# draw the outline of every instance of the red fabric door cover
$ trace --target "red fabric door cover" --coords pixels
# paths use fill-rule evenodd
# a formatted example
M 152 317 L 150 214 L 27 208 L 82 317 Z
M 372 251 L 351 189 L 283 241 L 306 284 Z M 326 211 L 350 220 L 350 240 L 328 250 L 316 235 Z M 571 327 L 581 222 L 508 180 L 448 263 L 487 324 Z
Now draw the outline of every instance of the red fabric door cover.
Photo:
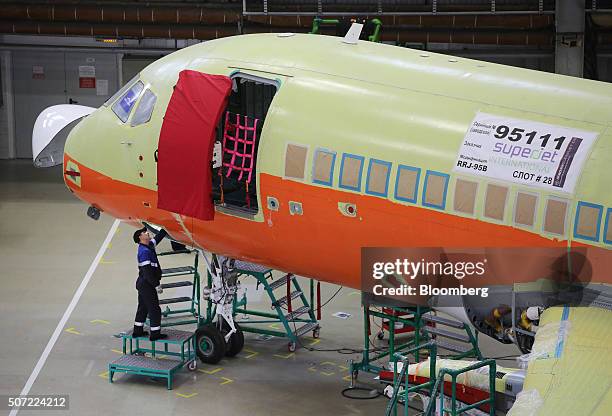
M 212 176 L 211 167 L 216 128 L 227 103 L 232 83 L 230 77 L 219 75 L 211 75 L 191 70 L 184 70 L 179 73 L 179 78 L 166 110 L 159 138 L 157 171 L 158 191 L 158 208 L 203 220 L 214 220 L 214 207 L 212 199 Z

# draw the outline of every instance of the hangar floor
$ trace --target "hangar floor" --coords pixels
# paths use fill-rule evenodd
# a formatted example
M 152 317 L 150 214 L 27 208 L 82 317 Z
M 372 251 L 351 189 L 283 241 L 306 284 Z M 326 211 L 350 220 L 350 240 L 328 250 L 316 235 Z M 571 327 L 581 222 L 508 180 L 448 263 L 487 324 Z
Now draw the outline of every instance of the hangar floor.
M 263 340 L 252 334 L 246 334 L 245 350 L 234 359 L 226 359 L 216 366 L 199 365 L 197 372 L 180 371 L 173 391 L 166 390 L 164 383 L 137 376 L 116 375 L 114 384 L 109 384 L 105 375 L 108 362 L 116 358 L 121 342 L 112 335 L 131 327 L 135 310 L 135 248 L 131 238 L 131 227 L 121 223 L 118 229 L 32 386 L 29 394 L 70 394 L 70 410 L 53 414 L 96 415 L 195 415 L 205 410 L 211 414 L 292 415 L 383 415 L 387 400 L 383 398 L 356 401 L 342 397 L 340 391 L 348 385 L 346 359 L 360 359 L 358 354 L 344 355 L 334 352 L 313 352 L 299 349 L 293 354 L 288 353 L 285 341 L 274 338 Z M 1 268 L 0 319 L 0 395 L 19 394 L 35 368 L 37 362 L 110 229 L 113 219 L 103 215 L 96 223 L 85 215 L 86 206 L 71 195 L 62 182 L 60 169 L 36 170 L 29 161 L 0 161 L 0 262 Z M 360 348 L 362 329 L 359 292 L 344 288 L 324 309 L 320 342 L 312 347 L 326 350 L 344 347 Z M 485 356 L 492 357 L 519 354 L 517 348 L 500 344 L 481 336 L 481 347 Z M 325 284 L 321 299 L 326 300 L 336 291 L 336 287 Z M 338 311 L 349 312 L 351 317 L 345 320 L 331 316 Z M 370 376 L 362 374 L 359 380 L 377 386 Z M 499 365 L 513 366 L 513 360 L 504 360 Z M 306 337 L 303 342 L 308 345 L 316 341 Z

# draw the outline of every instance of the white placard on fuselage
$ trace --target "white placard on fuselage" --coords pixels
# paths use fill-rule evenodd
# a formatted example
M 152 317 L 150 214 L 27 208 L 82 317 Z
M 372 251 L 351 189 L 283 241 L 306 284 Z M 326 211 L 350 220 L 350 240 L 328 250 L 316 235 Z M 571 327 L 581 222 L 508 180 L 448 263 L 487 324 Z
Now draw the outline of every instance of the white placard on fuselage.
M 568 193 L 573 193 L 587 156 L 599 133 L 521 119 L 516 119 L 484 113 L 477 113 L 464 138 L 453 171 L 481 176 Z

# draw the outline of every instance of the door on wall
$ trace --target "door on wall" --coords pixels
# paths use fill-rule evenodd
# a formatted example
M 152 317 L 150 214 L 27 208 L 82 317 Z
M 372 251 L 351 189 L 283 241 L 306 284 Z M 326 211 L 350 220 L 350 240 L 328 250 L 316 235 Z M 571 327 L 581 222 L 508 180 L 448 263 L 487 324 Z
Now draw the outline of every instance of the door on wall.
M 117 54 L 99 53 L 65 52 L 66 91 L 68 103 L 77 103 L 81 105 L 98 108 L 115 92 L 119 89 L 118 80 Z
M 31 140 L 34 123 L 38 115 L 46 108 L 53 105 L 71 103 L 94 107 L 100 107 L 118 88 L 117 54 L 80 52 L 55 52 L 20 50 L 12 53 L 16 153 L 18 158 L 32 158 Z
M 51 105 L 66 103 L 64 59 L 63 53 L 34 51 L 14 51 L 12 55 L 12 63 L 14 102 L 15 126 L 16 154 L 17 158 L 32 158 L 31 136 L 35 120 L 40 112 Z

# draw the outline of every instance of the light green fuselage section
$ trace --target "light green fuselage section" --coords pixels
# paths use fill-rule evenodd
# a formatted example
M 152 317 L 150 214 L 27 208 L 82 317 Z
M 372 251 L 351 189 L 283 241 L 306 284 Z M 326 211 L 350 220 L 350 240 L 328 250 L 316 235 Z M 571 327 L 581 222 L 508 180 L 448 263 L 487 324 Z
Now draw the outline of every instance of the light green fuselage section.
M 257 172 L 283 177 L 285 148 L 288 142 L 309 146 L 304 182 L 317 187 L 312 181 L 312 161 L 314 148 L 328 148 L 340 154 L 345 152 L 392 162 L 388 198 L 398 204 L 408 203 L 393 199 L 398 163 L 451 174 L 451 185 L 458 175 L 453 170 L 460 145 L 477 111 L 596 132 L 599 136 L 587 159 L 573 195 L 508 183 L 512 195 L 519 188 L 539 195 L 536 224 L 529 230 L 542 236 L 544 203 L 550 195 L 571 200 L 566 239 L 571 240 L 577 201 L 586 201 L 608 207 L 612 206 L 612 195 L 610 191 L 612 158 L 612 134 L 608 128 L 612 119 L 612 88 L 609 84 L 362 41 L 353 45 L 343 43 L 341 38 L 313 35 L 279 36 L 273 33 L 224 38 L 183 49 L 155 62 L 141 72 L 140 78 L 157 96 L 157 104 L 150 122 L 134 127 L 120 121 L 108 107 L 102 107 L 78 125 L 70 135 L 87 135 L 87 140 L 69 140 L 66 151 L 84 165 L 121 181 L 156 190 L 156 165 L 153 157 L 166 107 L 181 69 L 190 69 L 208 73 L 229 75 L 239 72 L 280 81 L 280 86 L 270 108 L 261 137 L 257 160 Z M 482 216 L 485 184 L 492 180 L 470 174 L 470 180 L 479 182 L 474 218 L 492 222 Z M 514 198 L 509 198 L 503 223 L 513 227 Z M 338 182 L 340 164 L 337 158 L 334 170 L 334 187 Z M 452 201 L 454 186 L 450 185 L 446 201 Z M 457 212 L 447 203 L 450 215 L 466 215 Z M 255 220 L 263 221 L 261 209 Z M 588 243 L 606 247 L 600 237 L 599 243 Z M 146 156 L 140 162 L 138 155 Z

